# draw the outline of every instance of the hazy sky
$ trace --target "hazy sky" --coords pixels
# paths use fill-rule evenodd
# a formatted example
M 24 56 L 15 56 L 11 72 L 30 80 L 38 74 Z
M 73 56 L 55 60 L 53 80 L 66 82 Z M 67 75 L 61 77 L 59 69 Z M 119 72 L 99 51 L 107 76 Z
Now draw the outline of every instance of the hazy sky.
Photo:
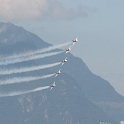
M 110 83 L 115 89 L 118 92 L 124 96 L 124 56 L 123 58 L 124 50 L 124 0 L 0 0 L 0 21 L 8 22 L 9 21 L 19 26 L 23 26 L 27 30 L 36 34 L 43 39 L 43 40 L 52 44 L 58 44 L 67 42 L 78 37 L 79 42 L 75 44 L 71 52 L 72 54 L 81 58 L 86 64 L 93 73 L 98 75 L 104 79 L 110 82 Z

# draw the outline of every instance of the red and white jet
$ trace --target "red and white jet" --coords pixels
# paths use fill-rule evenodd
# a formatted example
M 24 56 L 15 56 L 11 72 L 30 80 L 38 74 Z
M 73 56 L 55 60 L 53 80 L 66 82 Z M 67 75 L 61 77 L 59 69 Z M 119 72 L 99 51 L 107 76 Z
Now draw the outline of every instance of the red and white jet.
M 63 60 L 62 59 L 62 64 L 61 67 L 66 61 L 67 63 L 67 57 Z
M 75 40 L 71 40 L 73 41 L 73 45 L 78 41 L 77 37 Z
M 51 85 L 50 86 L 50 90 L 51 90 L 56 86 L 55 82 Z
M 71 45 L 67 50 L 66 48 L 66 53 L 68 53 L 71 49 Z
M 61 68 L 59 71 L 54 74 L 56 74 L 55 77 L 62 72 L 60 72 Z

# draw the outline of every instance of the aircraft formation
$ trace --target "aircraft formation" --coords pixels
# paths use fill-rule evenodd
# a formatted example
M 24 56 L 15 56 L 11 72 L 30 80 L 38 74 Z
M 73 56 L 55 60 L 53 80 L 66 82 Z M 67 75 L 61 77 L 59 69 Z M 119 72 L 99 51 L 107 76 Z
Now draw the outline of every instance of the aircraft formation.
M 76 39 L 69 42 L 53 46 L 47 47 L 49 48 L 40 49 L 33 51 L 29 52 L 29 51 L 23 53 L 15 54 L 7 56 L 2 56 L 0 62 L 0 66 L 4 66 L 6 65 L 18 63 L 26 61 L 34 60 L 39 59 L 46 57 L 48 57 L 54 55 L 55 55 L 66 52 L 65 53 L 65 55 L 70 52 L 71 48 L 71 46 L 70 46 L 66 49 L 64 51 L 54 52 L 49 52 L 49 51 L 66 46 L 72 43 L 73 45 L 78 41 L 77 37 Z M 0 75 L 8 75 L 16 73 L 21 73 L 33 71 L 44 69 L 56 66 L 60 64 L 61 64 L 61 67 L 68 61 L 67 60 L 67 55 L 64 60 L 55 63 L 43 65 L 37 65 L 29 67 L 14 68 L 4 69 L 1 68 L 0 71 Z M 60 69 L 56 72 L 51 74 L 40 76 L 31 76 L 15 77 L 4 79 L 0 79 L 0 85 L 14 84 L 17 83 L 28 82 L 43 79 L 48 78 L 54 76 L 55 76 L 55 79 L 61 72 L 61 68 Z M 50 89 L 51 90 L 56 86 L 56 82 L 55 81 L 49 86 L 39 87 L 31 90 L 23 91 L 17 91 L 6 93 L 0 93 L 0 97 L 4 97 L 11 96 L 20 95 L 22 94 L 34 92 L 46 89 Z M 44 53 L 47 52 L 49 53 Z
M 56 85 L 54 80 L 54 82 L 51 86 L 50 84 L 50 90 L 52 90 Z M 71 50 L 71 46 L 68 47 L 70 48 L 65 49 L 65 54 L 66 54 Z M 63 61 L 62 59 L 61 66 L 66 62 L 67 62 L 67 56 Z M 60 70 L 55 73 L 55 77 L 57 77 L 61 72 L 60 73 L 61 69 L 58 69 Z M 76 40 L 72 40 L 73 42 L 73 46 L 78 40 L 78 38 L 74 39 Z

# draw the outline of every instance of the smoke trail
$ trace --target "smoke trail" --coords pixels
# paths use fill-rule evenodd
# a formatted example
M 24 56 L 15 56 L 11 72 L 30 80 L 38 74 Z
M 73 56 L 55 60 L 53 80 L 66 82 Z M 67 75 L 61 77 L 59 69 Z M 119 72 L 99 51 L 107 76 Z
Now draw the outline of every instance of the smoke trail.
M 57 62 L 57 63 L 50 64 L 37 66 L 27 67 L 19 68 L 15 68 L 8 70 L 2 70 L 0 71 L 0 75 L 4 75 L 16 73 L 20 73 L 32 71 L 43 69 L 53 67 L 58 65 L 62 63 L 61 62 Z
M 57 45 L 46 48 L 42 49 L 42 52 L 47 52 L 53 50 L 57 48 L 60 48 L 65 46 L 71 43 L 72 42 L 68 42 L 66 43 Z
M 47 52 L 53 50 L 57 48 L 60 48 L 65 46 L 71 43 L 72 42 L 68 42 L 66 43 L 57 45 L 48 47 L 49 48 L 45 48 L 33 51 L 30 51 L 18 54 L 10 55 L 12 56 L 1 57 L 2 61 L 3 60 L 16 59 L 17 59 L 17 58 L 29 56 L 34 55 L 40 53 Z
M 50 86 L 46 86 L 44 87 L 40 87 L 32 90 L 24 91 L 18 91 L 7 93 L 0 93 L 0 97 L 4 97 L 13 96 L 25 94 L 39 91 L 50 88 Z
M 0 65 L 5 65 L 12 64 L 20 62 L 33 60 L 40 59 L 45 57 L 49 57 L 50 56 L 59 54 L 65 51 L 58 51 L 60 52 L 55 52 L 43 54 L 40 54 L 31 56 L 20 58 L 12 59 L 1 61 L 0 60 Z
M 19 77 L 11 78 L 4 80 L 0 80 L 0 85 L 12 84 L 26 82 L 33 81 L 47 78 L 51 77 L 56 74 L 50 74 L 48 75 L 41 76 L 31 77 L 33 76 L 25 77 Z

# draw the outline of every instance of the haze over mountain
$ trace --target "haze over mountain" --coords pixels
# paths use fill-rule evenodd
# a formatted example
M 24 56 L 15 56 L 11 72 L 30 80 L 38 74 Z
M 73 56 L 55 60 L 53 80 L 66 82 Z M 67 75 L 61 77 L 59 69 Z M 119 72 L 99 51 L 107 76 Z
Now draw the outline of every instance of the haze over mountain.
M 54 73 L 61 68 L 62 73 L 55 78 L 54 76 L 50 78 L 34 81 L 8 85 L 1 85 L 0 89 L 0 93 L 7 93 L 20 90 L 22 91 L 31 90 L 43 86 L 50 86 L 55 80 L 57 86 L 51 91 L 48 89 L 41 91 L 33 93 L 16 96 L 10 97 L 0 98 L 0 112 L 1 110 L 0 119 L 0 123 L 9 124 L 17 123 L 20 124 L 24 123 L 29 124 L 37 124 L 41 123 L 48 124 L 58 124 L 56 123 L 65 124 L 90 124 L 88 123 L 96 124 L 100 122 L 109 122 L 112 124 L 118 124 L 122 120 L 124 120 L 124 106 L 123 108 L 124 101 L 124 97 L 117 93 L 113 87 L 111 86 L 109 82 L 92 73 L 83 61 L 79 58 L 73 56 L 70 52 L 69 54 L 61 53 L 61 54 L 31 61 L 22 62 L 13 64 L 5 65 L 1 66 L 0 69 L 5 69 L 27 67 L 35 66 L 53 63 L 63 60 L 67 56 L 69 61 L 62 66 L 58 65 L 58 66 L 40 70 L 34 71 L 29 72 L 6 75 L 0 75 L 0 79 L 4 79 L 11 78 L 19 76 L 21 77 L 32 76 L 40 76 L 49 74 Z M 6 23 L 0 22 L 0 53 L 1 57 L 11 55 L 16 53 L 17 54 L 26 51 L 30 51 L 51 46 L 51 45 L 44 41 L 36 35 L 25 30 L 24 28 L 16 26 L 11 23 Z M 60 49 L 57 49 L 53 51 L 60 51 Z M 71 47 L 74 49 L 74 46 Z

